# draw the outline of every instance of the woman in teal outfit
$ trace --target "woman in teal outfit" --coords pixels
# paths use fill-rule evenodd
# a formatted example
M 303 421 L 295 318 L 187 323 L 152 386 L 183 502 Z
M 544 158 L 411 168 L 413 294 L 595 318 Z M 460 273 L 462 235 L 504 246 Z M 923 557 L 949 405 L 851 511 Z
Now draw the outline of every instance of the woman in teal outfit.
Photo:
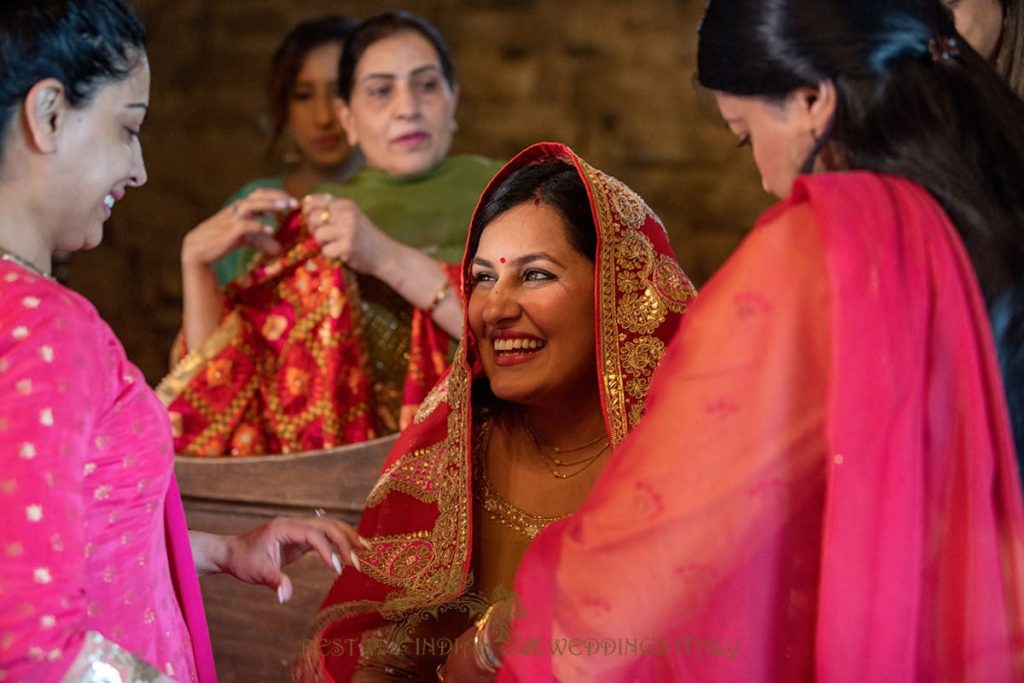
M 234 203 L 224 212 L 240 218 L 215 238 L 224 250 L 190 248 L 191 232 L 182 251 L 185 279 L 184 350 L 199 349 L 217 329 L 226 309 L 224 294 L 213 273 L 213 264 L 230 248 L 245 244 L 271 257 L 281 253 L 281 246 L 260 219 L 268 214 L 285 215 L 300 207 L 307 230 L 315 237 L 324 256 L 337 260 L 357 275 L 362 327 L 368 348 L 368 364 L 384 429 L 395 430 L 412 411 L 419 397 L 409 387 L 417 382 L 408 360 L 418 335 L 434 335 L 433 328 L 454 338 L 461 336 L 462 309 L 452 289 L 470 215 L 480 192 L 501 164 L 476 155 L 448 156 L 454 131 L 459 88 L 444 39 L 430 23 L 411 13 L 396 11 L 375 16 L 358 25 L 346 42 L 339 68 L 337 113 L 351 147 L 360 149 L 366 166 L 344 183 L 325 183 L 299 201 L 260 190 Z M 230 275 L 238 277 L 248 264 L 243 261 Z
M 220 287 L 244 272 L 259 250 L 248 244 L 253 239 L 263 240 L 261 231 L 252 236 L 252 229 L 260 230 L 259 210 L 267 206 L 290 205 L 290 198 L 300 198 L 325 181 L 343 182 L 362 166 L 362 156 L 349 147 L 335 111 L 337 95 L 337 66 L 346 40 L 358 22 L 346 16 L 328 15 L 301 21 L 286 35 L 272 57 L 266 91 L 271 129 L 266 158 L 272 159 L 285 147 L 288 151 L 282 155 L 291 165 L 286 173 L 258 178 L 244 185 L 226 201 L 223 209 L 195 227 L 185 238 L 181 255 L 187 308 L 193 291 L 205 292 L 212 273 Z

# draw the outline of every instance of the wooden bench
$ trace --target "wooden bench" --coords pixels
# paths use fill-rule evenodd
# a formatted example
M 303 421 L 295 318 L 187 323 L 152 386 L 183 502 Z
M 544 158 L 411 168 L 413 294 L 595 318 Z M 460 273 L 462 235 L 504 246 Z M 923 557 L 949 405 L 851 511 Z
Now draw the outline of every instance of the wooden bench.
M 190 529 L 230 534 L 247 531 L 277 516 L 309 516 L 315 508 L 323 508 L 331 515 L 355 525 L 385 459 L 397 437 L 393 435 L 363 443 L 325 450 L 286 455 L 239 458 L 212 458 L 176 457 L 175 468 Z M 292 663 L 302 640 L 308 637 L 312 617 L 335 578 L 334 572 L 323 564 L 319 556 L 311 553 L 285 569 L 293 582 L 294 594 L 286 605 L 280 605 L 273 590 L 245 584 L 227 576 L 207 576 L 201 582 L 219 678 L 222 683 L 243 682 L 249 683 L 289 681 Z

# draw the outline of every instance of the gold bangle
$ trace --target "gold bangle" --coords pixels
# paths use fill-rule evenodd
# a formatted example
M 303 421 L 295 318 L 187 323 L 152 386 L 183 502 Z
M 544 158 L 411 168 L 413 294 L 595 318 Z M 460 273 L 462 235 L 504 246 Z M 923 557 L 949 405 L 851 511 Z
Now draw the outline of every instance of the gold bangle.
M 489 636 L 489 621 L 497 604 L 491 604 L 483 615 L 476 623 L 476 632 L 473 639 L 473 650 L 474 658 L 478 667 L 487 673 L 494 674 L 500 669 L 502 662 L 495 652 L 491 644 Z
M 431 316 L 439 304 L 446 298 L 451 290 L 451 284 L 446 277 L 443 283 L 433 296 L 431 300 L 424 309 Z

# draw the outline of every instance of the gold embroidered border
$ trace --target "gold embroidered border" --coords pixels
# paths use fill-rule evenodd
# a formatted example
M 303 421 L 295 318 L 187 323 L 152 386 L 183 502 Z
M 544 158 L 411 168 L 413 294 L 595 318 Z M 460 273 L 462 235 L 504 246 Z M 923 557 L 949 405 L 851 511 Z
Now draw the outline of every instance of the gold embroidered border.
M 464 359 L 459 358 L 453 366 L 448 378 L 448 399 L 450 403 L 450 412 L 447 419 L 447 435 L 435 450 L 435 494 L 422 489 L 414 495 L 420 498 L 433 496 L 439 509 L 434 528 L 427 531 L 390 538 L 397 546 L 387 550 L 391 557 L 401 557 L 402 551 L 413 553 L 418 545 L 428 544 L 430 553 L 423 564 L 412 571 L 411 566 L 402 568 L 402 576 L 397 576 L 392 568 L 382 567 L 378 560 L 371 561 L 367 574 L 381 583 L 398 587 L 380 606 L 380 613 L 388 620 L 397 620 L 410 611 L 444 603 L 460 594 L 462 590 L 465 559 L 468 555 L 472 528 L 470 499 L 468 378 L 469 370 Z M 391 469 L 399 468 L 410 457 L 422 457 L 421 451 L 414 451 L 397 461 Z M 375 549 L 381 539 L 374 538 Z
M 655 335 L 659 327 L 665 323 L 668 313 L 682 313 L 695 291 L 673 258 L 659 255 L 651 240 L 643 231 L 646 224 L 653 223 L 664 233 L 664 226 L 640 197 L 618 180 L 579 161 L 593 201 L 594 217 L 599 233 L 597 302 L 598 306 L 600 357 L 608 423 L 613 447 L 620 443 L 642 415 L 651 376 L 664 349 L 664 343 Z M 642 358 L 636 354 L 643 348 Z
M 240 334 L 242 326 L 241 316 L 233 310 L 219 325 L 201 346 L 189 352 L 160 383 L 156 389 L 156 393 L 165 406 L 170 406 L 181 394 L 198 373 L 203 369 L 208 361 L 220 353 Z

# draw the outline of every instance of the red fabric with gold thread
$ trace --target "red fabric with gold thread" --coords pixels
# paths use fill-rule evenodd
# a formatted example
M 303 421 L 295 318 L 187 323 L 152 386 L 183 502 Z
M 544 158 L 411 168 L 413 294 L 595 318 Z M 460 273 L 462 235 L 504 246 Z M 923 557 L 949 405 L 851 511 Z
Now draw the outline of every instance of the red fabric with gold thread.
M 411 612 L 447 603 L 466 592 L 472 555 L 473 522 L 471 385 L 482 376 L 470 325 L 449 372 L 424 400 L 411 426 L 400 435 L 369 498 L 358 531 L 372 543 L 372 549 L 359 552 L 361 572 L 346 570 L 333 586 L 314 622 L 314 636 L 296 665 L 296 681 L 348 681 L 358 660 L 360 640 L 365 632 L 406 617 Z M 542 142 L 519 153 L 492 180 L 484 196 L 514 170 L 553 156 L 575 165 L 587 188 L 598 233 L 595 273 L 596 343 L 606 428 L 615 447 L 642 416 L 650 376 L 696 290 L 678 265 L 661 222 L 638 195 L 617 180 L 587 165 L 564 145 Z M 462 296 L 468 299 L 469 263 L 464 258 Z
M 320 449 L 367 440 L 378 434 L 375 402 L 361 322 L 355 277 L 338 263 L 322 255 L 319 245 L 307 232 L 298 212 L 289 217 L 277 236 L 285 248 L 280 256 L 258 260 L 246 275 L 227 286 L 225 318 L 206 342 L 179 362 L 157 390 L 171 413 L 177 452 L 197 456 L 272 454 Z M 413 340 L 406 396 L 415 401 L 423 397 L 440 376 L 447 361 L 448 338 L 422 311 L 416 311 L 413 322 Z

